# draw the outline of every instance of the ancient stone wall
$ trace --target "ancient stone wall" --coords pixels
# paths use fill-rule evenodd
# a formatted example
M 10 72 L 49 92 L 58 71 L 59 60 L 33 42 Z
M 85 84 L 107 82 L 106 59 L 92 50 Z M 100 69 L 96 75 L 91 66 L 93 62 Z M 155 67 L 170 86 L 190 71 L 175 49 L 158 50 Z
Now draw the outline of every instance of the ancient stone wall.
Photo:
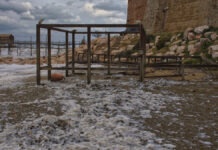
M 188 27 L 194 27 L 204 25 L 206 24 L 218 27 L 218 0 L 139 0 L 135 2 L 137 0 L 129 0 L 128 15 L 128 23 L 134 23 L 138 20 L 143 20 L 143 23 L 148 33 L 167 32 L 173 32 L 182 31 Z M 143 19 L 140 18 L 143 16 Z M 141 10 L 144 9 L 144 13 L 143 10 Z
M 129 0 L 128 3 L 128 13 L 127 22 L 128 24 L 132 24 L 136 23 L 137 20 L 142 21 L 144 17 L 145 10 L 146 8 L 147 0 Z

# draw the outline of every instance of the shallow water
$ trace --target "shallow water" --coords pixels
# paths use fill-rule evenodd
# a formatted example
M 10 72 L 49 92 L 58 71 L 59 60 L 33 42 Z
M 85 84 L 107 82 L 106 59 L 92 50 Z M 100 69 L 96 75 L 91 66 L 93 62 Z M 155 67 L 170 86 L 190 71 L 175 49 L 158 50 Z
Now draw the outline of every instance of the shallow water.
M 218 143 L 217 138 L 217 95 L 218 84 L 215 82 L 203 82 L 199 83 L 174 81 L 162 79 L 150 80 L 140 83 L 133 77 L 114 77 L 107 79 L 100 77 L 93 78 L 91 85 L 87 85 L 83 76 L 76 76 L 67 78 L 66 80 L 58 83 L 54 83 L 46 81 L 44 86 L 36 86 L 34 80 L 34 73 L 30 72 L 20 80 L 13 79 L 9 86 L 4 85 L 0 89 L 0 111 L 1 115 L 0 120 L 0 149 L 94 149 L 137 149 L 141 150 L 164 149 L 216 149 Z

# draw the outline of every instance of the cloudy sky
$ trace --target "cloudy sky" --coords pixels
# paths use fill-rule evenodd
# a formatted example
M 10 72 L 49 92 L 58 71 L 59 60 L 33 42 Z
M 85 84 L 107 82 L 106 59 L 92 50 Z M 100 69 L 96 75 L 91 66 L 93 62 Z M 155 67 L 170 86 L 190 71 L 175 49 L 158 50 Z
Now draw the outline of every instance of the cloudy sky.
M 35 39 L 35 25 L 40 19 L 45 18 L 44 23 L 67 23 L 65 24 L 72 23 L 70 24 L 77 23 L 111 23 L 109 24 L 116 23 L 126 23 L 127 0 L 0 0 L 0 33 L 11 33 L 15 35 L 15 40 L 29 40 L 31 36 Z

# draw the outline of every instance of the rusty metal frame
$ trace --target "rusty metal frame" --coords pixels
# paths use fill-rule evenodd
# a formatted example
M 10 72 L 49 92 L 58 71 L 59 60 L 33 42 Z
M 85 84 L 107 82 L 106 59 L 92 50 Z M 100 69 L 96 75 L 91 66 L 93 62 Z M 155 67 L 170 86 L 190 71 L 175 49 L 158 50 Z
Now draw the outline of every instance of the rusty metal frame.
M 75 62 L 74 58 L 75 54 L 75 36 L 78 34 L 87 34 L 88 45 L 87 56 L 87 83 L 90 84 L 91 82 L 91 69 L 92 71 L 91 64 L 91 35 L 94 34 L 106 34 L 108 37 L 108 55 L 107 53 L 108 61 L 108 66 L 107 70 L 108 74 L 111 74 L 111 62 L 110 41 L 110 35 L 113 34 L 140 34 L 140 49 L 142 52 L 140 61 L 139 74 L 139 79 L 142 83 L 144 79 L 145 69 L 145 60 L 146 48 L 145 44 L 146 42 L 145 40 L 146 34 L 142 24 L 37 24 L 36 27 L 36 35 L 37 57 L 37 71 L 36 69 L 37 74 L 36 78 L 38 86 L 41 82 L 41 70 L 47 70 L 48 72 L 48 78 L 50 81 L 51 75 L 51 70 L 56 69 L 65 70 L 66 72 L 66 76 L 68 76 L 68 70 L 72 70 L 73 75 L 75 72 L 75 70 L 80 70 L 77 68 L 75 68 Z M 62 68 L 52 68 L 51 61 L 51 31 L 65 32 L 66 36 L 66 59 L 66 66 Z M 42 29 L 47 29 L 48 31 L 48 66 L 46 67 L 41 67 L 40 64 L 40 30 Z M 102 32 L 92 32 L 91 29 L 94 28 L 136 28 L 139 30 L 135 32 L 127 32 L 129 31 L 123 32 L 124 31 L 119 32 L 115 31 L 107 32 L 108 31 Z M 69 67 L 68 52 L 68 35 L 72 34 L 72 65 L 73 66 Z M 68 30 L 65 28 L 85 28 L 88 30 L 85 32 L 78 32 L 74 30 Z M 101 70 L 101 68 L 98 69 Z

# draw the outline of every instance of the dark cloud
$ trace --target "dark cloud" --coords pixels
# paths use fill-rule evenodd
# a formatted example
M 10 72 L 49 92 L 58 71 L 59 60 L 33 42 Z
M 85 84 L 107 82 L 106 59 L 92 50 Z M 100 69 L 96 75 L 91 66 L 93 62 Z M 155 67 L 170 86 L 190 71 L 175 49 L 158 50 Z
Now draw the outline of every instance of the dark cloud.
M 109 0 L 111 1 L 106 1 L 98 3 L 94 6 L 95 9 L 110 10 L 111 11 L 115 10 L 116 11 L 125 11 L 126 9 L 127 8 L 123 5 L 121 4 L 123 3 L 116 3 L 115 1 Z
M 120 1 L 112 0 L 52 0 L 30 0 L 32 1 L 26 0 L 0 0 L 0 33 L 10 33 L 15 34 L 16 39 L 22 38 L 22 41 L 26 37 L 28 41 L 30 36 L 35 37 L 35 28 L 38 21 L 43 18 L 45 19 L 44 23 L 96 23 L 125 23 L 126 17 L 125 13 L 127 4 L 127 0 L 118 0 Z
M 22 13 L 28 11 L 30 9 L 31 9 L 32 6 L 30 2 L 20 2 L 13 0 L 1 0 L 0 3 L 0 10 L 6 10 L 4 11 L 10 10 L 14 11 L 18 13 Z

